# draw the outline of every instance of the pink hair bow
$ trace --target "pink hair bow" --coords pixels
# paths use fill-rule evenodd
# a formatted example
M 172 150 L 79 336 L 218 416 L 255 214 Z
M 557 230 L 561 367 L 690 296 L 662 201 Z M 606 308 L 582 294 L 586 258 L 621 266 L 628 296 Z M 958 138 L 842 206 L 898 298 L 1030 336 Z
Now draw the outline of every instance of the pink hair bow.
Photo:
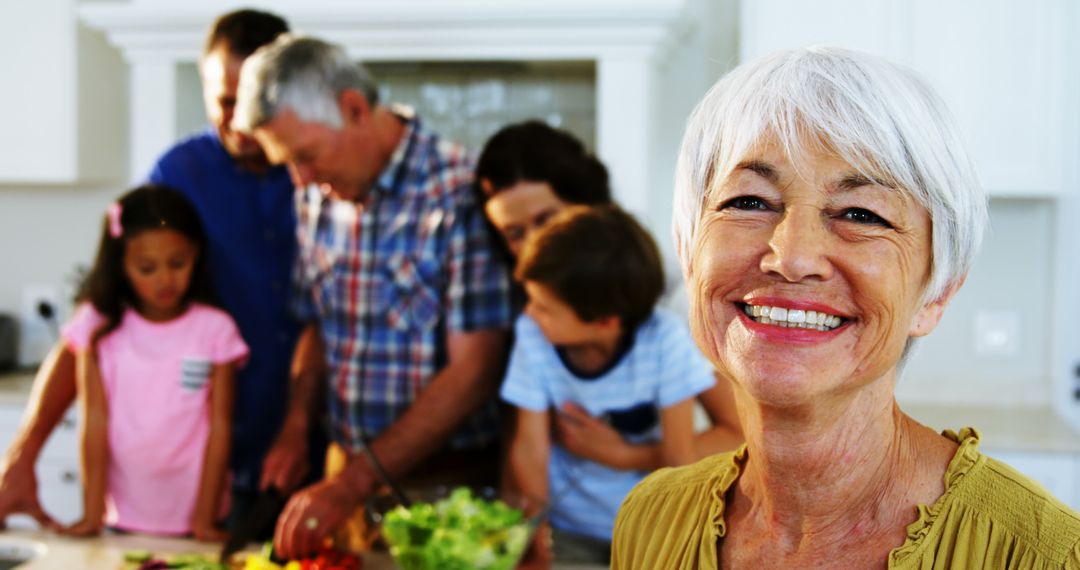
M 121 218 L 122 210 L 121 205 L 117 202 L 113 202 L 107 208 L 107 214 L 109 225 L 109 235 L 114 238 L 119 238 L 122 236 L 123 230 L 121 223 Z

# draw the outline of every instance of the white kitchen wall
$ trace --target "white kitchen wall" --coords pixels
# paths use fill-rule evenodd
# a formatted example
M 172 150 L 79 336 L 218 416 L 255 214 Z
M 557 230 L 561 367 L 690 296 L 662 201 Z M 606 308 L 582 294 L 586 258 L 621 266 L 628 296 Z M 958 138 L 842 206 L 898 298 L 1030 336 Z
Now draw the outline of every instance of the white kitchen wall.
M 1052 239 L 1053 200 L 993 199 L 991 203 L 991 229 L 966 283 L 947 309 L 940 325 L 919 347 L 898 386 L 897 397 L 907 403 L 1047 405 L 1051 394 L 1049 355 L 1049 316 L 1053 308 L 1050 298 L 1054 251 Z M 982 313 L 1013 315 L 1018 319 L 1017 344 L 1012 354 L 987 354 L 976 351 L 977 319 Z

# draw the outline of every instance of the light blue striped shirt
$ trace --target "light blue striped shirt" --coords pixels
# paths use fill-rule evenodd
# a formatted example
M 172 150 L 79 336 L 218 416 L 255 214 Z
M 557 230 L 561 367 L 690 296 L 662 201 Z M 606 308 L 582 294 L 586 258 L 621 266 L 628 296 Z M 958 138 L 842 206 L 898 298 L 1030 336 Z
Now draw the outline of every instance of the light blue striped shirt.
M 660 435 L 659 411 L 711 388 L 715 381 L 712 367 L 694 344 L 682 319 L 659 307 L 636 331 L 633 344 L 617 363 L 600 376 L 588 379 L 577 376 L 565 366 L 556 349 L 543 335 L 536 323 L 525 314 L 516 321 L 516 340 L 500 396 L 517 407 L 539 412 L 557 409 L 565 402 L 576 403 L 594 416 L 604 418 L 632 443 L 658 442 Z M 553 444 L 549 463 L 549 496 L 554 502 L 550 515 L 551 525 L 561 530 L 610 541 L 615 517 L 624 497 L 647 473 L 639 471 L 620 471 L 573 455 Z

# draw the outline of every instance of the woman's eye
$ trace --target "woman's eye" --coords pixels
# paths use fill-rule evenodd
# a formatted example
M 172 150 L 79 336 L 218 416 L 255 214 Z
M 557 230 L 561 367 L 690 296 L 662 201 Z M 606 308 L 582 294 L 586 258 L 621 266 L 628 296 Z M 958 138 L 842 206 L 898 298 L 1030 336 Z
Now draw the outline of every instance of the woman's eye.
M 885 219 L 870 211 L 862 208 L 851 208 L 846 210 L 841 214 L 841 218 L 845 220 L 861 224 L 873 225 L 877 225 L 885 227 L 893 227 Z
M 768 203 L 764 200 L 755 196 L 739 196 L 723 203 L 720 207 L 721 210 L 731 208 L 742 210 L 766 210 L 770 209 Z

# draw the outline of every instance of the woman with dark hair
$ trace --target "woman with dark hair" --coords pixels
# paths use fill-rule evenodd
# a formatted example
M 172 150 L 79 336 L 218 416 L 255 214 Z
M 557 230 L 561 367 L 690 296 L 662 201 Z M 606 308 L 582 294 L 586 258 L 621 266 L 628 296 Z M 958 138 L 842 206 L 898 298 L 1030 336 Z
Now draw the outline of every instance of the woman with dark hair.
M 564 207 L 571 204 L 595 205 L 612 203 L 607 169 L 597 158 L 587 151 L 583 143 L 570 134 L 534 120 L 507 126 L 495 134 L 485 145 L 477 164 L 476 179 L 486 215 L 513 258 L 519 256 L 526 237 Z
M 180 192 L 163 186 L 146 185 L 129 192 L 108 207 L 96 260 L 81 290 L 78 311 L 63 329 L 63 340 L 76 358 L 76 378 L 82 420 L 83 519 L 64 529 L 68 535 L 95 535 L 104 525 L 129 531 L 171 535 L 192 535 L 201 540 L 221 540 L 225 535 L 216 528 L 224 496 L 231 431 L 234 367 L 247 357 L 249 351 L 230 316 L 212 306 L 203 230 L 196 210 Z
M 528 236 L 569 205 L 599 205 L 612 203 L 608 170 L 574 135 L 534 120 L 510 125 L 500 130 L 485 144 L 477 165 L 476 181 L 486 215 L 505 246 L 512 262 L 516 260 Z M 600 419 L 590 416 L 579 407 L 569 404 L 555 420 L 556 436 L 564 447 L 575 454 L 617 469 L 653 470 L 664 465 L 658 445 L 630 445 L 613 429 Z M 742 442 L 727 381 L 721 381 L 698 397 L 714 427 L 697 435 L 694 446 L 698 457 L 732 449 Z

